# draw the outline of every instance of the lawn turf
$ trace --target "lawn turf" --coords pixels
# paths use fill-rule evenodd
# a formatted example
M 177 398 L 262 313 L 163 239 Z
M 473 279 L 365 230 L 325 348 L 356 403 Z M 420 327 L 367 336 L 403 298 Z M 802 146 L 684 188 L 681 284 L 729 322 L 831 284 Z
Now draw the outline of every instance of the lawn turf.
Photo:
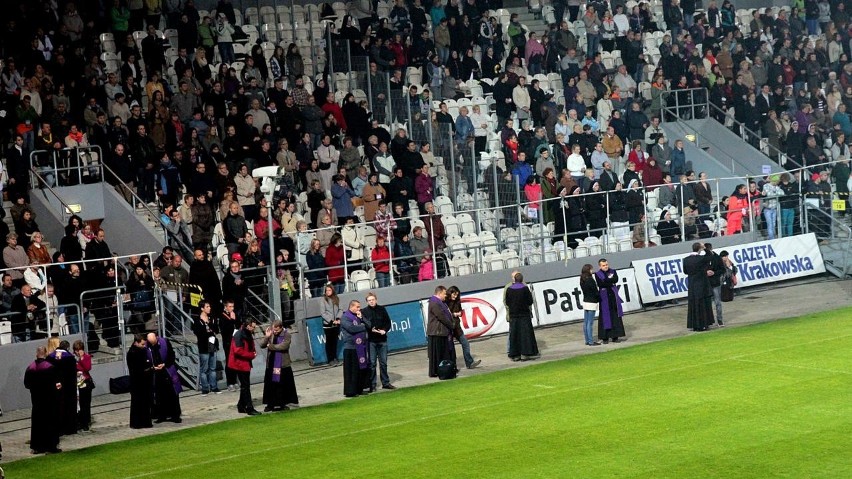
M 852 477 L 849 435 L 852 423 L 852 310 L 847 309 L 723 330 L 416 387 L 325 405 L 231 421 L 5 464 L 7 478 L 178 478 L 182 479 L 295 477 L 302 478 L 382 477 L 429 478 L 433 477 L 542 478 L 606 477 L 611 478 L 829 478 Z

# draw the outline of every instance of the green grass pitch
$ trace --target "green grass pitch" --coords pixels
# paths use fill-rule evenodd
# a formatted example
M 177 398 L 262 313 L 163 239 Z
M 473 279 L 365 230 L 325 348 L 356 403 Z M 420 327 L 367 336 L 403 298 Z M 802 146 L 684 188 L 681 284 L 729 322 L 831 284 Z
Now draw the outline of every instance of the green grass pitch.
M 382 477 L 395 478 L 459 477 L 470 478 L 833 478 L 852 477 L 852 332 L 852 308 L 745 327 L 728 329 L 418 387 L 326 405 L 232 421 L 7 464 L 7 478 L 81 477 L 86 478 L 301 478 Z

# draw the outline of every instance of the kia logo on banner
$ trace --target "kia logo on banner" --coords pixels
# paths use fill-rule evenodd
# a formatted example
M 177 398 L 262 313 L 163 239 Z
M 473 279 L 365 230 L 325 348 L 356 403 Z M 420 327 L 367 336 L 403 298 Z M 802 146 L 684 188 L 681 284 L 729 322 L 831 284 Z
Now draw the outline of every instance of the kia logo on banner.
M 506 317 L 506 310 L 503 301 L 503 288 L 470 293 L 463 293 L 461 297 L 462 315 L 460 319 L 462 328 L 466 337 L 470 339 L 504 333 L 508 333 L 509 327 Z M 428 324 L 428 307 L 429 299 L 421 301 L 423 311 L 424 321 Z
M 467 338 L 475 338 L 486 334 L 497 322 L 497 309 L 487 301 L 479 298 L 471 297 L 463 297 L 461 301 L 462 310 L 461 325 Z

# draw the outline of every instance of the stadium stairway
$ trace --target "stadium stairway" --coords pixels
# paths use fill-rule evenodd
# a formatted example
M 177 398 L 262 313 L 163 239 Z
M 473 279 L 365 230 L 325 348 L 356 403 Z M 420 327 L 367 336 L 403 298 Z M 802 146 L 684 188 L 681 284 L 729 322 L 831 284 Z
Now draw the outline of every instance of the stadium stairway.
M 163 232 L 158 219 L 154 216 L 156 208 L 135 211 L 113 187 L 106 183 L 89 184 L 54 188 L 55 193 L 60 196 L 65 203 L 71 205 L 80 205 L 81 209 L 79 215 L 85 220 L 101 220 L 101 224 L 107 234 L 106 240 L 113 252 L 119 255 L 126 255 L 150 252 L 159 253 L 165 243 Z M 54 196 L 41 190 L 33 190 L 30 195 L 32 208 L 36 212 L 40 229 L 49 238 L 56 241 L 64 236 L 64 227 L 67 215 L 63 215 L 63 207 Z
M 718 122 L 712 119 L 699 119 L 697 120 L 680 120 L 662 123 L 662 128 L 670 141 L 695 137 L 694 141 L 684 141 L 687 162 L 692 164 L 691 168 L 697 172 L 706 171 L 709 178 L 719 178 L 753 176 L 765 176 L 764 168 L 773 173 L 779 173 L 784 170 L 776 163 Z M 722 180 L 720 184 L 721 195 L 729 195 L 741 180 Z M 677 178 L 672 180 L 677 184 Z
M 539 39 L 550 29 L 539 13 L 532 13 L 529 9 L 527 0 L 504 0 L 504 9 L 511 14 L 518 13 L 519 22 L 527 28 L 531 32 L 536 33 Z M 506 32 L 507 24 L 502 26 L 504 35 Z

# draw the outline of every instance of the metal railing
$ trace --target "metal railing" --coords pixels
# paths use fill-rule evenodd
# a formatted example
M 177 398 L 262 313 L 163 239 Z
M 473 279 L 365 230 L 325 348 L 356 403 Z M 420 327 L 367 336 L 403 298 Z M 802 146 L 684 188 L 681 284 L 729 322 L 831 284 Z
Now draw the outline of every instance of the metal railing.
M 47 186 L 68 186 L 77 184 L 98 182 L 103 177 L 101 169 L 104 159 L 102 149 L 98 144 L 87 146 L 69 147 L 53 150 L 35 150 L 30 153 L 30 170 L 39 173 L 44 177 L 43 183 Z M 38 188 L 38 183 L 31 181 L 31 188 Z
M 102 164 L 103 177 L 108 183 L 112 184 L 112 182 L 106 178 L 111 178 L 116 182 L 114 186 L 121 197 L 125 199 L 131 207 L 133 211 L 143 210 L 162 230 L 165 244 L 175 244 L 183 253 L 185 262 L 190 263 L 193 261 L 193 247 L 187 244 L 178 236 L 170 234 L 167 223 L 159 212 L 159 207 L 156 212 L 137 194 L 135 190 L 121 179 L 114 171 L 104 164 Z
M 63 223 L 67 222 L 69 217 L 74 214 L 68 202 L 63 199 L 40 173 L 34 169 L 30 171 L 32 176 L 36 183 L 44 186 L 41 189 L 46 201 L 50 204 L 50 200 L 48 196 L 48 192 L 60 202 L 60 216 Z
M 695 143 L 698 147 L 702 143 L 709 144 L 731 158 L 731 172 L 736 173 L 734 161 L 735 155 L 726 153 L 725 144 L 719 144 L 686 123 L 686 120 L 709 118 L 714 120 L 727 127 L 728 123 L 735 127 L 730 129 L 761 154 L 775 159 L 782 166 L 785 162 L 788 155 L 765 141 L 762 135 L 748 128 L 734 117 L 710 101 L 708 89 L 700 88 L 687 89 L 668 90 L 663 93 L 662 121 L 674 121 L 682 124 L 691 130 L 696 138 Z M 675 100 L 672 105 L 670 99 Z

